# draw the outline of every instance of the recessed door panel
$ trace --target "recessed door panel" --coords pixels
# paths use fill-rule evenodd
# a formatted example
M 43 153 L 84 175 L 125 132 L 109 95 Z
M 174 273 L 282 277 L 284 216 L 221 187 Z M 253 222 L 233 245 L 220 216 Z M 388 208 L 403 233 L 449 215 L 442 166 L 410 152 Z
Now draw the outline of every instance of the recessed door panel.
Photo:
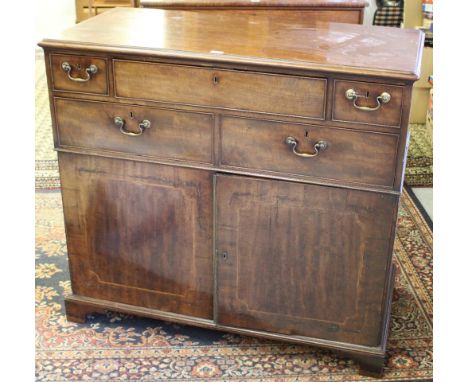
M 386 269 L 389 255 L 389 238 L 392 233 L 392 223 L 397 204 L 396 198 L 391 195 L 286 182 L 231 176 L 216 176 L 216 229 L 218 304 L 218 324 L 289 334 L 376 346 L 379 342 Z
M 212 181 L 210 172 L 114 159 L 64 153 L 60 153 L 59 157 L 71 276 L 74 293 L 83 296 L 152 308 L 164 311 L 212 319 L 212 281 Z

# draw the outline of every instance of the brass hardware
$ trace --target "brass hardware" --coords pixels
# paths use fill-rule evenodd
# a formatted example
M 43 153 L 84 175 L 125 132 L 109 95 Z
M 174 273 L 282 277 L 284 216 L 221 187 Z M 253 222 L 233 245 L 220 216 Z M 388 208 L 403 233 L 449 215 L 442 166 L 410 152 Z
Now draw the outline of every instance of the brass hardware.
M 146 129 L 150 128 L 151 126 L 151 122 L 148 120 L 144 120 L 139 123 L 139 128 L 143 130 Z
M 298 152 L 296 149 L 298 142 L 295 138 L 291 137 L 287 137 L 286 141 L 285 141 L 290 147 L 293 153 L 298 156 L 308 158 L 317 156 L 320 152 L 320 151 L 324 151 L 328 146 L 327 142 L 325 141 L 319 141 L 314 144 L 313 147 L 315 151 L 314 153 Z
M 73 77 L 71 76 L 72 66 L 67 62 L 63 62 L 62 65 L 62 69 L 67 73 L 68 77 L 71 81 L 80 82 L 87 82 L 91 79 L 91 75 L 96 73 L 98 72 L 98 68 L 96 65 L 92 64 L 85 70 L 86 74 L 86 78 Z
M 350 100 L 353 100 L 353 106 L 358 109 L 364 111 L 375 111 L 379 109 L 382 105 L 387 103 L 391 100 L 391 96 L 390 94 L 386 92 L 382 92 L 379 96 L 376 97 L 377 104 L 378 105 L 374 107 L 358 106 L 357 103 L 358 98 L 366 98 L 369 96 L 357 93 L 354 89 L 348 89 L 345 93 L 345 97 Z
M 145 120 L 141 121 L 138 125 L 140 131 L 136 133 L 129 131 L 124 127 L 125 125 L 125 121 L 122 117 L 118 116 L 117 115 L 114 119 L 114 124 L 118 127 L 119 127 L 121 133 L 128 136 L 134 137 L 139 136 L 147 129 L 151 127 L 151 123 L 149 120 Z

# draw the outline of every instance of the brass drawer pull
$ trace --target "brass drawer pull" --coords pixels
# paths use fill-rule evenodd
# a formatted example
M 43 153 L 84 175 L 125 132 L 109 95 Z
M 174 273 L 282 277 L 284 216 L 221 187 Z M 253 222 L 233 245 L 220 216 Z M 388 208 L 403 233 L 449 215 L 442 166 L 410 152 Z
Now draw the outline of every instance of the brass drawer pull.
M 151 127 L 151 122 L 148 120 L 144 120 L 139 123 L 138 126 L 140 130 L 136 133 L 126 130 L 124 126 L 125 126 L 125 121 L 122 117 L 116 116 L 114 119 L 114 124 L 118 127 L 119 127 L 121 133 L 128 136 L 134 137 L 139 136 L 147 129 Z
M 294 154 L 301 157 L 305 157 L 308 158 L 317 156 L 320 152 L 320 151 L 324 151 L 328 146 L 327 142 L 325 141 L 319 141 L 317 142 L 313 145 L 315 152 L 313 153 L 298 152 L 296 149 L 298 142 L 296 139 L 292 137 L 287 137 L 286 142 L 289 146 Z
M 350 100 L 353 100 L 353 106 L 358 109 L 364 111 L 375 111 L 379 109 L 382 105 L 387 103 L 391 100 L 391 96 L 390 94 L 386 92 L 382 92 L 379 96 L 376 97 L 377 104 L 378 105 L 374 107 L 358 106 L 357 103 L 358 98 L 367 98 L 367 95 L 360 94 L 358 93 L 353 89 L 348 89 L 345 93 L 346 98 Z
M 98 68 L 96 65 L 92 64 L 85 70 L 86 74 L 86 78 L 74 77 L 71 76 L 72 66 L 67 62 L 63 62 L 62 65 L 62 69 L 67 73 L 68 77 L 71 81 L 80 82 L 87 82 L 91 79 L 91 75 L 96 73 L 98 72 Z

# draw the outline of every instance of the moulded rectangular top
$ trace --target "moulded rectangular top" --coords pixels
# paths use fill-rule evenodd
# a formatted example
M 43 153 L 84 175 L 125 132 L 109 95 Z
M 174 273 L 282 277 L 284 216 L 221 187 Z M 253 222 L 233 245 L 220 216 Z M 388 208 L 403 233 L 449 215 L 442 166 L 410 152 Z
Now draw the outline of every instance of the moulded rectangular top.
M 175 11 L 137 8 L 115 8 L 69 28 L 57 36 L 45 39 L 39 45 L 45 48 L 68 49 L 136 54 L 149 56 L 246 65 L 256 65 L 317 71 L 386 77 L 411 81 L 419 79 L 424 34 L 417 30 L 409 30 L 396 28 L 325 22 L 315 19 L 303 21 L 293 15 L 243 15 L 213 12 Z
M 343 8 L 347 9 L 354 8 L 365 8 L 368 4 L 368 0 L 140 0 L 140 4 L 147 7 L 170 8 L 175 8 L 179 9 L 196 7 L 197 8 L 281 8 L 279 9 L 296 8 L 312 9 L 321 8 Z

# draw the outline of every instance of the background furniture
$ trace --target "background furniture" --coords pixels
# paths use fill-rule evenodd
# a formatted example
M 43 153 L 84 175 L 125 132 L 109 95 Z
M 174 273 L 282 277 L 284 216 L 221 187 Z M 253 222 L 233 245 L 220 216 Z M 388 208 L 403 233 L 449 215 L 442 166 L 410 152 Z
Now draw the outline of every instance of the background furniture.
M 138 0 L 75 0 L 76 12 L 76 21 L 77 23 L 96 15 L 116 7 L 133 7 L 137 6 Z
M 316 28 L 279 18 L 257 15 L 255 27 L 242 15 L 118 8 L 65 31 L 60 37 L 43 41 L 56 148 L 58 152 L 71 279 L 73 294 L 65 298 L 68 320 L 83 322 L 89 312 L 109 309 L 237 333 L 324 347 L 358 359 L 366 373 L 380 374 L 384 363 L 393 285 L 392 251 L 407 143 L 409 107 L 413 82 L 418 79 L 423 37 L 419 31 L 316 22 Z M 150 37 L 146 32 L 149 25 L 156 26 Z
M 432 86 L 428 81 L 429 76 L 433 74 L 433 50 L 432 46 L 425 46 L 423 50 L 421 69 L 421 78 L 415 83 L 411 106 L 410 123 L 415 123 L 424 124 L 426 120 L 427 111 L 430 93 Z M 412 29 L 417 28 L 422 28 L 424 20 L 423 19 L 422 4 L 421 0 L 404 1 L 404 12 L 403 27 Z
M 286 15 L 292 12 L 304 22 L 313 18 L 325 21 L 352 23 L 363 23 L 364 11 L 368 3 L 367 0 L 264 0 L 260 1 L 244 0 L 139 0 L 139 6 L 146 8 L 152 8 L 174 10 L 185 10 L 208 11 L 227 12 L 247 15 L 260 12 L 272 15 Z
M 401 27 L 403 20 L 403 5 L 399 6 L 399 4 L 395 5 L 379 7 L 374 14 L 373 25 L 395 27 Z

